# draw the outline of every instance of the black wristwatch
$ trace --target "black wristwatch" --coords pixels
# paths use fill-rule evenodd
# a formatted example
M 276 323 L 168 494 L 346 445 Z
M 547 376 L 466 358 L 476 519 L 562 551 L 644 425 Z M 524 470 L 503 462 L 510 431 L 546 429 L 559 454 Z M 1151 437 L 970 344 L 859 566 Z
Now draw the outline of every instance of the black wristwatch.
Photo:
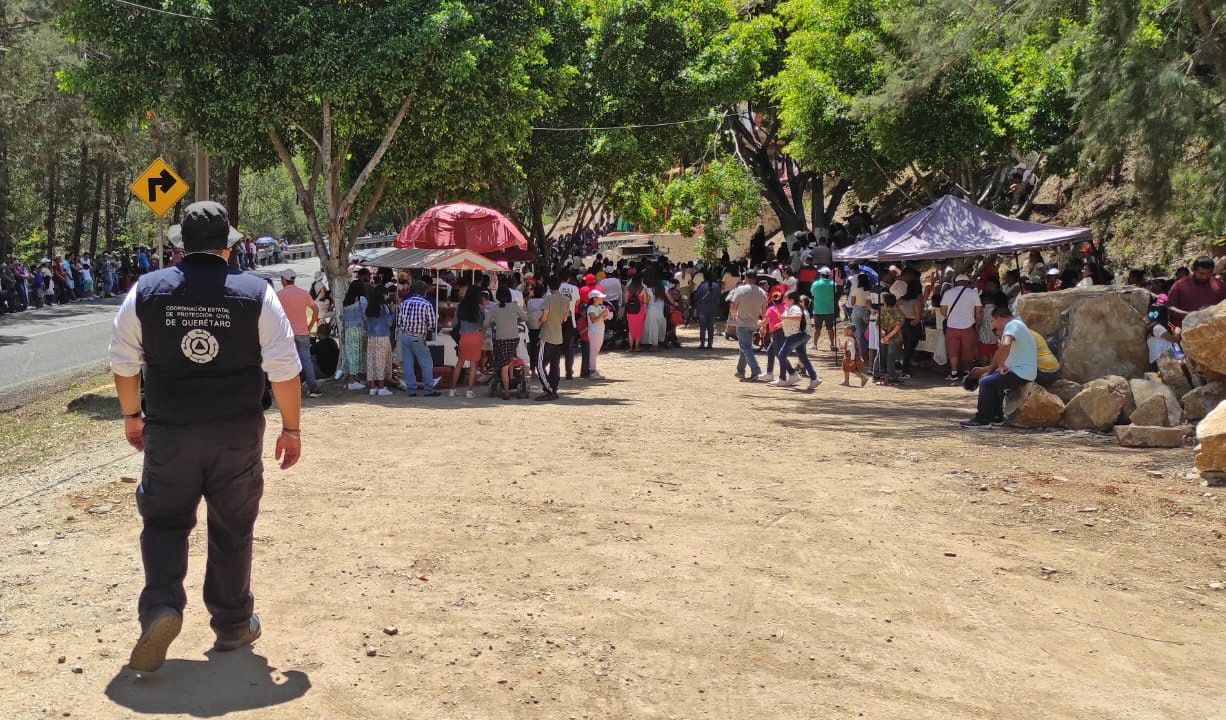
M 138 410 L 137 412 L 130 414 L 125 414 L 125 418 L 131 418 L 133 419 L 142 417 L 143 411 Z

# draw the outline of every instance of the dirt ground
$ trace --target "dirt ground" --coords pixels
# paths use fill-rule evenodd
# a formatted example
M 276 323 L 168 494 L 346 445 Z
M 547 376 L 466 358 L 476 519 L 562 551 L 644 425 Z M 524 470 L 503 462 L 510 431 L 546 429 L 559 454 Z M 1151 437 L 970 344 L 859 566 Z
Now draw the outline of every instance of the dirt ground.
M 11 720 L 54 717 L 459 718 L 993 718 L 1226 718 L 1226 590 L 1226 494 L 1186 478 L 1192 450 L 1125 451 L 1105 437 L 1073 432 L 959 431 L 954 422 L 969 415 L 973 398 L 960 389 L 920 381 L 904 389 L 840 387 L 828 353 L 819 353 L 827 382 L 812 394 L 735 382 L 731 342 L 711 353 L 611 354 L 601 359 L 608 382 L 567 382 L 557 404 L 373 397 L 331 388 L 304 412 L 304 461 L 288 473 L 269 466 L 257 535 L 254 588 L 265 631 L 252 650 L 216 655 L 199 593 L 204 560 L 203 516 L 194 535 L 186 625 L 162 671 L 141 678 L 123 667 L 138 630 L 133 606 L 142 583 L 134 493 L 141 458 L 122 442 L 119 421 L 101 405 L 71 452 L 0 480 L 0 715 Z

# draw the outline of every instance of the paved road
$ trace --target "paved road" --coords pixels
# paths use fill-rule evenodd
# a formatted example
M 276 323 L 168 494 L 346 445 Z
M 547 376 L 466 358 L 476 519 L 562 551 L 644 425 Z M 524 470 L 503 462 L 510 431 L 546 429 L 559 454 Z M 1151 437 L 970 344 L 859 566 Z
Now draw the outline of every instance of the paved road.
M 26 403 L 32 397 L 46 391 L 62 388 L 83 377 L 106 371 L 106 356 L 114 315 L 121 300 L 117 298 L 30 310 L 12 315 L 0 315 L 0 412 Z M 308 288 L 313 273 L 319 269 L 318 259 L 313 258 L 286 265 L 266 266 L 259 269 L 262 275 L 274 274 L 286 267 L 292 267 L 299 275 L 298 286 Z

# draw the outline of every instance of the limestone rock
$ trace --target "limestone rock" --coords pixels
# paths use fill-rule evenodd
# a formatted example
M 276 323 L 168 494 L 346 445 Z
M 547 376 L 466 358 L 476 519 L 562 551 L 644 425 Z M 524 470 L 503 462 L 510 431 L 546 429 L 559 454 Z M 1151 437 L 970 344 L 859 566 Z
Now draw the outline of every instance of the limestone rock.
M 1009 424 L 1016 427 L 1029 428 L 1059 427 L 1064 410 L 1064 404 L 1060 398 L 1034 383 L 1029 383 L 1010 393 L 1006 398 L 1004 406 L 1004 414 Z
M 1190 313 L 1183 322 L 1181 345 L 1187 354 L 1201 364 L 1219 373 L 1226 373 L 1226 301 L 1202 310 Z
M 1196 436 L 1198 443 L 1196 450 L 1196 468 L 1201 471 L 1226 471 L 1226 403 L 1221 403 L 1197 425 Z
M 1116 438 L 1120 445 L 1127 447 L 1156 448 L 1174 448 L 1182 446 L 1185 433 L 1182 427 L 1160 427 L 1133 425 L 1117 425 L 1114 430 Z
M 1136 404 L 1127 378 L 1116 375 L 1110 375 L 1092 381 L 1086 385 L 1103 385 L 1123 400 L 1117 424 L 1128 424 L 1131 413 L 1136 409 Z
M 1205 417 L 1219 404 L 1226 399 L 1226 382 L 1219 382 L 1210 383 L 1194 389 L 1180 398 L 1184 408 L 1185 418 L 1189 421 L 1198 421 Z
M 1093 430 L 1108 430 L 1115 425 L 1123 405 L 1123 399 L 1115 393 L 1104 383 L 1090 383 L 1067 404 L 1063 416 L 1063 425 L 1070 429 Z
M 1172 389 L 1177 398 L 1181 398 L 1193 389 L 1190 381 L 1182 363 L 1168 352 L 1158 358 L 1157 363 L 1162 382 Z
M 1109 375 L 1139 377 L 1148 366 L 1145 331 L 1149 297 L 1145 290 L 1116 288 L 1111 286 L 1095 286 L 1086 288 L 1074 288 L 1057 292 L 1027 294 L 1018 299 L 1017 312 L 1029 327 L 1045 337 L 1054 337 L 1053 350 L 1060 358 L 1063 377 L 1080 383 Z
M 1151 397 L 1157 395 L 1162 397 L 1167 405 L 1167 420 L 1169 425 L 1176 425 L 1182 422 L 1183 411 L 1178 399 L 1170 388 L 1163 383 L 1151 380 L 1133 379 L 1129 384 L 1138 407 Z
M 1167 405 L 1165 399 L 1157 394 L 1149 398 L 1134 410 L 1129 419 L 1132 424 L 1142 426 L 1169 426 L 1169 422 Z
M 1049 385 L 1047 389 L 1058 397 L 1067 404 L 1070 401 L 1083 389 L 1083 385 L 1074 381 L 1065 379 L 1060 379 Z

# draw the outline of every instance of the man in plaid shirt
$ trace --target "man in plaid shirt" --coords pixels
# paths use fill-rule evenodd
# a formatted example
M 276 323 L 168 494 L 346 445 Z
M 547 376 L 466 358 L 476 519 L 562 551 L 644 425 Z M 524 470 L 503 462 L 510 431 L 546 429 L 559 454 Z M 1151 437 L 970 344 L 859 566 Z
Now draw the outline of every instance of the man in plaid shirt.
M 414 360 L 421 368 L 424 397 L 434 397 L 440 394 L 435 388 L 433 361 L 426 343 L 437 329 L 438 319 L 436 308 L 425 298 L 426 283 L 419 280 L 412 283 L 410 295 L 402 302 L 397 314 L 398 339 L 404 377 L 404 388 L 409 396 L 416 396 L 416 379 L 414 369 Z

